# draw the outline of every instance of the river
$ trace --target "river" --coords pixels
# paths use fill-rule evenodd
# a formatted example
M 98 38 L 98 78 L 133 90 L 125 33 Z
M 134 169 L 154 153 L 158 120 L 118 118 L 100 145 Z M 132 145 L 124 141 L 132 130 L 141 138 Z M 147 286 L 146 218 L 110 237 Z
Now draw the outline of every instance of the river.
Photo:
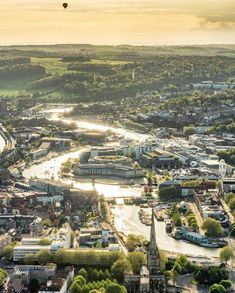
M 176 240 L 169 236 L 165 231 L 165 223 L 161 222 L 155 221 L 156 233 L 156 238 L 158 246 L 160 249 L 172 252 L 176 252 L 189 255 L 213 257 L 217 257 L 219 253 L 219 249 L 215 249 L 205 248 L 181 241 Z M 137 233 L 144 236 L 148 241 L 150 234 L 150 226 L 147 226 L 141 223 L 138 216 L 138 212 L 140 208 L 138 206 L 126 205 L 115 205 L 112 212 L 114 216 L 115 226 L 118 230 L 126 235 L 130 234 Z M 151 212 L 150 208 L 148 212 Z
M 90 190 L 94 188 L 101 194 L 103 194 L 106 198 L 111 197 L 140 196 L 142 191 L 142 187 L 134 186 L 121 185 L 116 182 L 116 184 L 104 183 L 96 183 L 93 188 L 91 180 L 87 181 L 87 182 L 69 179 L 59 178 L 58 174 L 61 164 L 69 158 L 78 158 L 81 150 L 72 152 L 64 154 L 55 158 L 46 161 L 40 164 L 31 166 L 23 172 L 26 178 L 36 177 L 39 178 L 51 178 L 52 175 L 55 180 L 60 180 L 64 183 L 73 185 L 73 187 L 85 190 Z M 197 256 L 198 255 L 204 256 L 217 257 L 219 253 L 219 249 L 210 249 L 201 247 L 181 241 L 177 241 L 166 234 L 164 222 L 156 222 L 156 232 L 157 242 L 160 248 L 169 251 L 193 255 Z M 142 235 L 147 239 L 149 238 L 150 227 L 141 224 L 138 218 L 138 211 L 139 207 L 133 206 L 122 205 L 116 205 L 113 211 L 116 229 L 127 235 L 131 233 L 138 233 Z M 52 120 L 61 120 L 67 123 L 75 122 L 77 126 L 84 129 L 104 131 L 111 130 L 117 134 L 121 134 L 126 138 L 138 141 L 142 141 L 150 138 L 149 134 L 136 133 L 136 132 L 92 122 L 66 119 L 62 119 L 59 117 L 59 113 L 66 112 L 62 109 L 58 109 L 54 110 L 48 110 L 47 113 L 52 115 Z M 117 202 L 122 203 L 121 199 Z M 69 111 L 68 107 L 66 111 Z
M 64 178 L 63 179 L 58 176 L 60 169 L 62 163 L 66 161 L 70 158 L 78 158 L 81 151 L 76 151 L 74 152 L 68 153 L 60 156 L 53 159 L 49 159 L 49 160 L 37 165 L 33 165 L 29 168 L 24 170 L 24 176 L 29 179 L 29 178 L 33 177 L 47 179 L 51 178 L 53 176 L 55 180 L 59 180 L 66 184 L 73 185 L 74 188 L 85 190 L 91 190 L 95 188 L 99 194 L 103 194 L 106 197 L 123 197 L 140 196 L 142 189 L 139 187 L 134 187 L 126 185 L 121 185 L 114 181 L 113 184 L 101 183 L 95 183 L 94 187 L 91 180 L 85 181 L 81 181 Z

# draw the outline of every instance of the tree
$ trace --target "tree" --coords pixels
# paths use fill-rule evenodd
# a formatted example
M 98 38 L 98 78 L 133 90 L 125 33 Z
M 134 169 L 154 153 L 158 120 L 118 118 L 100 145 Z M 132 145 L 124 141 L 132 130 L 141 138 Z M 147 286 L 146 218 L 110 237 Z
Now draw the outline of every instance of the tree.
M 125 287 L 123 286 L 121 286 L 117 284 L 110 284 L 106 289 L 106 293 L 127 293 L 127 291 Z
M 104 280 L 109 279 L 111 278 L 110 273 L 108 269 L 105 269 L 104 274 Z
M 220 267 L 212 266 L 210 267 L 197 267 L 194 273 L 195 280 L 200 284 L 207 285 L 205 286 L 210 286 L 216 283 L 219 284 L 222 280 L 226 280 L 230 278 L 229 277 L 228 270 L 223 267 L 219 266 Z
M 195 127 L 187 127 L 184 131 L 185 136 L 189 136 L 196 133 Z
M 126 246 L 129 252 L 133 252 L 137 247 L 144 246 L 146 241 L 146 240 L 143 236 L 134 234 L 129 234 L 127 237 L 126 242 Z
M 206 231 L 206 235 L 213 237 L 220 236 L 222 235 L 223 231 L 223 229 L 219 221 L 216 220 L 212 218 L 207 218 L 207 219 L 203 221 L 202 228 L 202 229 Z
M 223 189 L 223 184 L 222 180 L 218 180 L 216 183 L 216 187 L 221 193 Z
M 3 256 L 4 256 L 6 260 L 12 260 L 13 258 L 13 249 L 16 244 L 16 242 L 13 242 L 11 243 L 4 248 L 3 252 Z
M 55 254 L 55 260 L 56 264 L 66 264 L 68 259 L 67 258 L 67 254 L 65 250 L 66 249 L 59 249 Z
M 8 275 L 6 271 L 2 269 L 0 269 L 0 285 L 4 282 Z
M 71 286 L 71 290 L 70 288 L 71 292 L 72 293 L 80 293 L 81 291 L 81 287 L 74 281 Z
M 39 251 L 36 255 L 37 261 L 42 265 L 46 265 L 51 259 L 51 252 L 47 249 L 43 249 Z
M 52 225 L 51 220 L 50 219 L 46 219 L 42 221 L 42 225 L 46 227 L 51 227 Z
M 231 192 L 232 193 L 228 193 L 226 196 L 226 203 L 229 204 L 230 200 L 231 200 L 235 198 L 235 194 Z
M 47 246 L 51 244 L 52 240 L 47 238 L 43 238 L 38 241 L 38 245 Z
M 143 266 L 146 262 L 146 257 L 144 253 L 140 252 L 131 252 L 133 253 L 129 253 L 127 258 L 131 265 L 133 273 L 135 274 L 139 274 L 140 272 L 141 266 Z
M 79 275 L 75 277 L 74 281 L 81 287 L 83 287 L 86 283 L 86 279 L 81 275 Z
M 235 237 L 235 223 L 231 224 L 229 229 L 231 234 L 230 235 L 234 237 Z M 235 211 L 234 213 L 234 219 L 235 217 Z
M 160 189 L 158 194 L 160 199 L 165 201 L 168 200 L 173 199 L 177 197 L 178 197 L 178 192 L 176 187 L 174 186 L 168 186 L 170 187 L 165 187 Z
M 24 259 L 24 263 L 27 265 L 30 265 L 34 263 L 35 261 L 35 256 L 32 254 L 29 254 L 25 255 Z
M 100 280 L 100 281 L 104 279 L 104 274 L 102 270 L 99 270 L 98 275 L 98 280 Z
M 113 276 L 118 282 L 122 283 L 124 280 L 125 274 L 131 272 L 131 263 L 123 258 L 118 260 L 112 265 L 111 270 Z
M 40 285 L 37 279 L 33 278 L 30 282 L 28 286 L 28 289 L 30 293 L 37 293 L 39 288 L 40 288 Z
M 232 288 L 232 284 L 230 280 L 221 280 L 220 285 L 221 285 L 226 289 L 230 288 L 231 286 Z
M 209 292 L 212 293 L 226 293 L 226 290 L 222 285 L 218 284 L 214 284 L 209 288 Z
M 229 202 L 229 207 L 231 211 L 234 211 L 235 209 L 235 198 L 232 198 Z
M 86 270 L 83 268 L 79 270 L 78 275 L 79 275 L 83 276 L 86 281 L 88 279 L 88 275 Z
M 97 281 L 98 279 L 98 270 L 97 269 L 93 269 L 93 271 L 92 269 L 90 273 L 89 271 L 89 280 L 92 281 Z
M 226 262 L 230 260 L 234 255 L 233 249 L 229 246 L 225 246 L 227 247 L 223 247 L 220 252 L 220 259 L 221 261 L 225 261 Z

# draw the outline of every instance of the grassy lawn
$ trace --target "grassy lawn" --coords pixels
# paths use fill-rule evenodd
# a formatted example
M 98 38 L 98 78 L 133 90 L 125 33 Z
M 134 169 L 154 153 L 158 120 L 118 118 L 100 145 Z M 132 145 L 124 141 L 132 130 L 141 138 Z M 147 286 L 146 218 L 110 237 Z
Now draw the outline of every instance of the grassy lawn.
M 61 75 L 67 73 L 71 73 L 75 71 L 73 71 L 67 70 L 67 64 L 68 66 L 69 62 L 62 62 L 60 58 L 42 58 L 32 57 L 31 59 L 31 63 L 44 66 L 46 69 L 46 73 L 54 74 L 58 74 Z M 93 59 L 89 62 L 85 62 L 85 63 L 94 64 L 98 64 L 117 65 L 123 65 L 131 62 L 124 61 L 108 60 Z

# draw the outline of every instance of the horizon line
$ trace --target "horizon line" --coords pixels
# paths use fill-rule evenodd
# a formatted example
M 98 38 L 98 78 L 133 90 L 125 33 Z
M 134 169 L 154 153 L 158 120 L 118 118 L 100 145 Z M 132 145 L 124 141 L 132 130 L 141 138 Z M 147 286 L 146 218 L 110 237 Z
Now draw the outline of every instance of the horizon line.
M 162 47 L 162 46 L 166 47 L 170 47 L 174 46 L 178 47 L 189 46 L 224 46 L 222 45 L 229 46 L 235 46 L 235 43 L 194 43 L 170 44 L 144 44 L 126 43 L 107 43 L 103 44 L 97 43 L 43 43 L 39 42 L 41 43 L 15 43 L 1 44 L 0 42 L 0 47 L 8 47 L 27 46 L 61 46 L 65 45 L 90 46 L 121 46 L 146 47 Z

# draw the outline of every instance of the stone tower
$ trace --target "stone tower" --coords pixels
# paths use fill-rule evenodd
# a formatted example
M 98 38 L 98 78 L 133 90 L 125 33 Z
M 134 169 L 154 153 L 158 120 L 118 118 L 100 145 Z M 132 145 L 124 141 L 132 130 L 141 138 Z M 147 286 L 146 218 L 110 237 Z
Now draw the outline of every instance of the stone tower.
M 152 220 L 150 236 L 150 241 L 147 254 L 147 265 L 150 275 L 154 275 L 158 273 L 159 272 L 160 264 L 160 260 L 159 251 L 157 247 L 156 239 L 155 220 L 154 212 L 152 209 Z

